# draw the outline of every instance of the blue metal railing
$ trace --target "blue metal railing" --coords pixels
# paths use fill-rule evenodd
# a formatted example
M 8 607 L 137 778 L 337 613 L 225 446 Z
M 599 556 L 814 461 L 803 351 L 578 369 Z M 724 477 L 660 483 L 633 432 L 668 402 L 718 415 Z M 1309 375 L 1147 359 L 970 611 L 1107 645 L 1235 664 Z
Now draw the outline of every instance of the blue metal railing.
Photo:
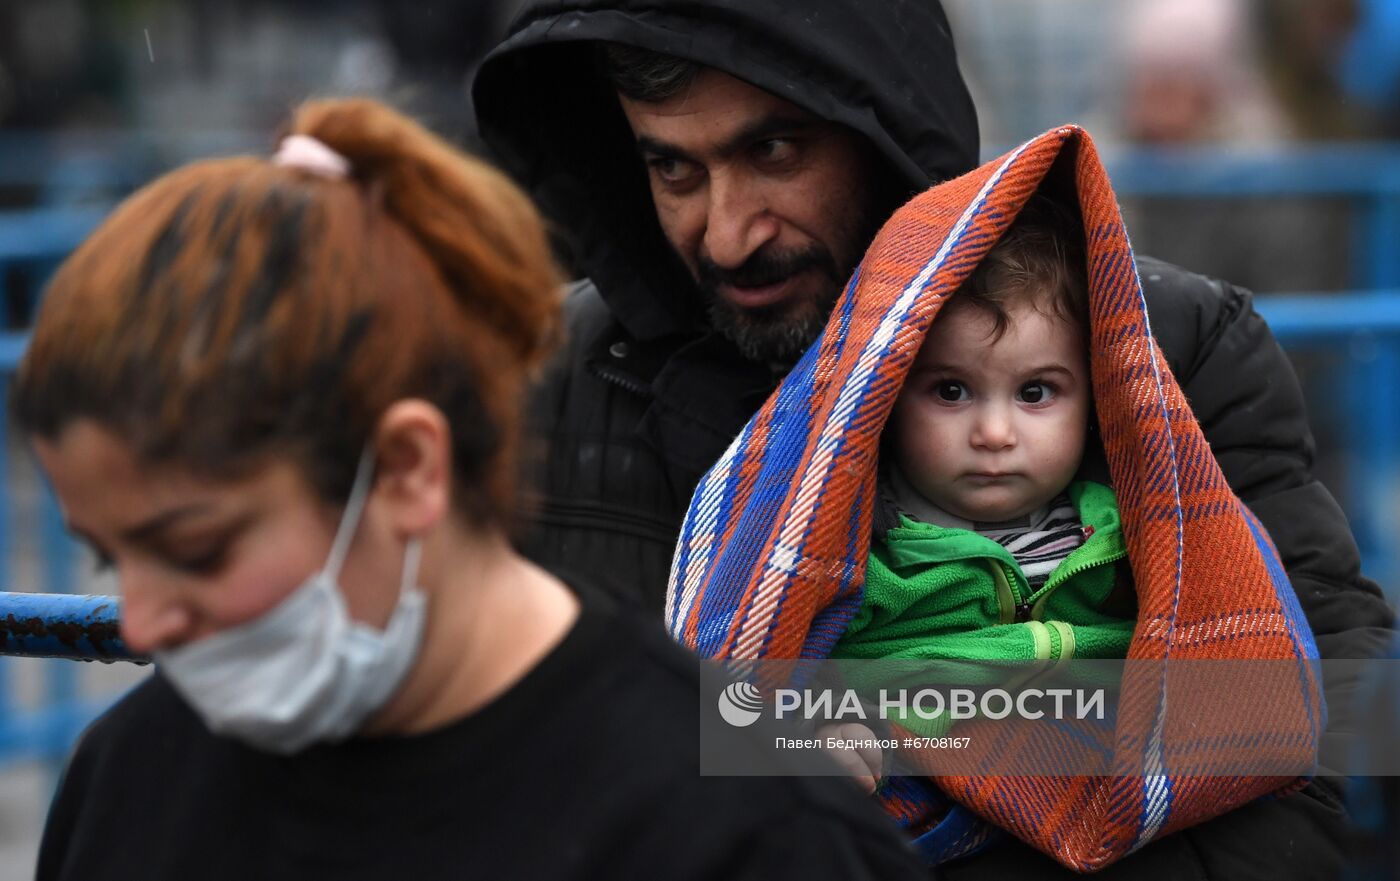
M 1105 153 L 1117 192 L 1126 197 L 1339 196 L 1354 200 L 1358 217 L 1351 266 L 1353 292 L 1257 297 L 1256 306 L 1289 351 L 1316 349 L 1347 352 L 1347 365 L 1341 381 L 1353 468 L 1349 481 L 1348 508 L 1367 571 L 1393 592 L 1400 577 L 1400 543 L 1393 541 L 1396 525 L 1392 497 L 1400 488 L 1400 461 L 1394 440 L 1400 433 L 1400 176 L 1400 147 L 1329 147 L 1250 155 L 1200 151 Z M 36 525 L 43 583 L 53 594 L 0 594 L 0 654 L 115 659 L 125 656 L 116 629 L 119 606 L 115 598 L 63 595 L 75 585 L 77 549 L 65 535 L 56 504 L 45 488 L 26 525 Z M 87 205 L 82 197 L 92 165 L 79 165 L 45 177 L 43 188 L 59 206 L 0 214 L 0 297 L 11 267 L 28 272 L 32 292 L 99 221 L 107 208 Z M 22 710 L 14 700 L 4 657 L 0 657 L 0 762 L 20 756 L 60 756 L 102 703 L 79 698 L 73 664 L 45 664 L 44 696 L 37 708 Z M 9 499 L 13 464 L 0 455 L 0 560 L 11 560 L 15 522 Z M 23 332 L 0 332 L 0 379 L 12 372 L 26 344 Z M 0 158 L 22 154 L 34 168 L 38 145 L 0 137 Z M 0 184 L 23 182 L 39 172 L 15 171 L 16 163 L 0 162 Z M 94 178 L 103 187 L 123 189 L 141 180 L 141 174 Z M 122 143 L 123 157 L 138 154 L 129 138 Z M 0 405 L 0 442 L 5 441 L 5 414 Z
M 123 645 L 118 631 L 120 603 L 117 597 L 94 595 L 10 592 L 0 595 L 0 654 L 78 660 L 135 660 Z
M 1256 298 L 1255 305 L 1268 322 L 1275 336 L 1285 348 L 1353 342 L 1372 337 L 1390 337 L 1400 333 L 1400 289 L 1350 293 L 1276 295 Z

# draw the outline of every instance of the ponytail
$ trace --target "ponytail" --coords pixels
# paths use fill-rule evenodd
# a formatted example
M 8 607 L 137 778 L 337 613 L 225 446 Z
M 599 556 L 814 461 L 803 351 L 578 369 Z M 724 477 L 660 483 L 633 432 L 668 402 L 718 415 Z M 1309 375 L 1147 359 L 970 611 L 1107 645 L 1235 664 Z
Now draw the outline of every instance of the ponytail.
M 528 197 L 495 168 L 461 153 L 415 122 L 366 98 L 308 101 L 295 110 L 287 134 L 312 136 L 348 160 L 351 177 L 381 201 L 385 212 L 402 225 L 423 248 L 465 310 L 490 326 L 527 369 L 536 368 L 555 346 L 560 332 L 559 313 L 562 280 L 554 263 L 540 217 Z

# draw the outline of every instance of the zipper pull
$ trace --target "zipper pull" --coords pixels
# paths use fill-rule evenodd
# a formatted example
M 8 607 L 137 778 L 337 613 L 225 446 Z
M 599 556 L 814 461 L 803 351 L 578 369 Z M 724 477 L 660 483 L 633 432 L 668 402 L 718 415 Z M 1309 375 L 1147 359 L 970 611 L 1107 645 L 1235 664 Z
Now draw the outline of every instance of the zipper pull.
M 1018 623 L 1023 623 L 1031 620 L 1032 605 L 1028 602 L 1020 602 L 1015 608 L 1015 621 Z

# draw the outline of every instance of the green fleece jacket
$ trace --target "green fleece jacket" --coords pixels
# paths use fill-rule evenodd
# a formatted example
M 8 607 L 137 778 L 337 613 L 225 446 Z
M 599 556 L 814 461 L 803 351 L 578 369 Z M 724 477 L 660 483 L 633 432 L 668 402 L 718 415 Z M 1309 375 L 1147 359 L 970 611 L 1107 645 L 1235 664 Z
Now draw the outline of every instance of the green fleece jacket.
M 1040 588 L 1032 592 L 1025 576 L 1009 552 L 995 541 L 970 530 L 938 527 L 901 516 L 901 524 L 872 544 L 861 607 L 832 653 L 833 658 L 856 659 L 987 660 L 1067 660 L 1071 658 L 1124 658 L 1136 623 L 1131 607 L 1108 611 L 1124 594 L 1113 595 L 1118 561 L 1127 558 L 1119 515 L 1112 489 L 1094 482 L 1071 483 L 1067 493 L 1085 525 L 1094 527 L 1091 535 L 1056 568 Z

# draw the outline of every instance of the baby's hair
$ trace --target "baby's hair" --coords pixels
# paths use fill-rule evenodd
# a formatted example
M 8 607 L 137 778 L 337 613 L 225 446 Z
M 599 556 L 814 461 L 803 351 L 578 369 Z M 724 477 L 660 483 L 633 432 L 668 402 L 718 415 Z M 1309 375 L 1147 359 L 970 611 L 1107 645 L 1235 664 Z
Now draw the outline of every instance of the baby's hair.
M 1014 306 L 1029 305 L 1086 329 L 1087 325 L 1087 289 L 1086 256 L 1082 224 L 1076 213 L 1041 193 L 1034 193 L 1013 222 L 948 303 L 950 307 L 977 307 L 994 319 L 992 339 L 998 341 L 1006 331 L 1009 323 L 1009 310 Z
M 522 391 L 558 336 L 561 284 L 540 219 L 526 196 L 492 167 L 465 155 L 382 103 L 358 99 L 307 102 L 295 111 L 286 132 L 315 139 L 345 159 L 348 176 L 324 175 L 257 156 L 208 160 L 171 171 L 133 195 L 65 262 L 49 286 L 11 397 L 15 418 L 25 431 L 53 441 L 76 419 L 91 419 L 128 443 L 143 464 L 176 464 L 210 477 L 235 477 L 278 455 L 292 458 L 324 501 L 343 504 L 360 454 L 384 411 L 400 398 L 424 399 L 442 410 L 451 428 L 455 510 L 474 521 L 511 525 Z

